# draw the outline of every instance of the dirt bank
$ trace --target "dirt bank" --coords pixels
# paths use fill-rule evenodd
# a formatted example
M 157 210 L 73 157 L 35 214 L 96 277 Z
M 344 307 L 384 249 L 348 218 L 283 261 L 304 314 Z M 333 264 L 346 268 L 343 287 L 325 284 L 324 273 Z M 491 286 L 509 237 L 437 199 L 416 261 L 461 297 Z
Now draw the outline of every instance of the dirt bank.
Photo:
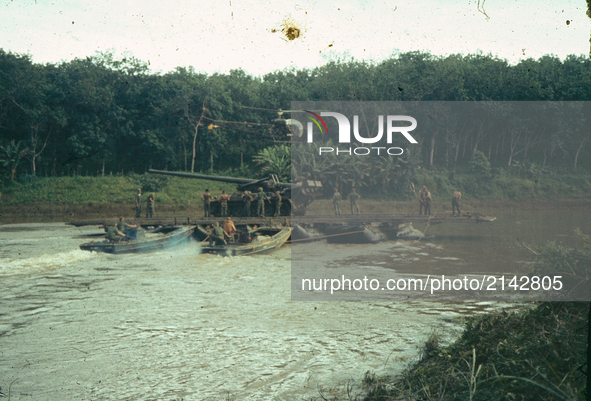
M 135 216 L 135 210 L 132 205 L 119 203 L 108 203 L 89 202 L 85 203 L 32 203 L 0 206 L 0 224 L 28 223 L 41 222 L 66 222 L 83 219 L 113 218 L 121 216 L 130 218 Z M 462 211 L 477 212 L 494 216 L 495 211 L 508 209 L 521 210 L 529 210 L 539 208 L 555 208 L 558 214 L 563 210 L 587 206 L 591 208 L 591 200 L 571 200 L 567 199 L 547 200 L 532 199 L 528 201 L 490 200 L 475 200 L 462 202 Z M 365 199 L 359 202 L 362 213 L 371 214 L 391 213 L 396 214 L 418 214 L 418 201 L 389 201 Z M 203 211 L 200 206 L 189 207 L 175 204 L 161 203 L 157 205 L 156 216 L 172 216 L 181 218 L 202 216 Z M 310 205 L 308 215 L 329 215 L 334 213 L 332 202 L 324 199 L 316 201 Z M 432 208 L 432 214 L 451 213 L 451 202 L 434 202 Z M 341 208 L 344 214 L 348 214 L 348 201 L 341 201 Z
M 585 206 L 591 207 L 591 201 L 579 199 L 574 200 L 568 199 L 559 199 L 553 200 L 539 199 L 517 201 L 509 200 L 479 200 L 461 201 L 461 208 L 462 212 L 476 212 L 488 215 L 494 215 L 495 211 L 508 209 L 519 210 L 534 210 L 538 208 L 555 208 L 558 214 L 561 210 L 567 210 L 571 208 L 579 208 Z M 362 214 L 384 214 L 388 213 L 399 214 L 419 214 L 419 205 L 418 200 L 414 201 L 392 201 L 361 199 L 359 203 Z M 319 200 L 311 204 L 309 210 L 309 215 L 315 215 L 334 214 L 333 203 L 329 200 Z M 431 209 L 431 214 L 441 214 L 452 213 L 451 200 L 440 201 L 434 199 Z M 349 201 L 343 200 L 340 205 L 342 213 L 345 215 L 350 213 Z
M 100 203 L 85 203 L 67 204 L 45 203 L 33 203 L 16 205 L 0 206 L 0 224 L 28 223 L 43 222 L 66 222 L 83 219 L 95 219 L 119 217 L 121 216 L 130 218 L 135 216 L 135 210 L 131 205 Z M 162 204 L 157 206 L 156 213 L 157 216 L 201 216 L 202 210 L 195 208 L 189 208 L 182 206 Z

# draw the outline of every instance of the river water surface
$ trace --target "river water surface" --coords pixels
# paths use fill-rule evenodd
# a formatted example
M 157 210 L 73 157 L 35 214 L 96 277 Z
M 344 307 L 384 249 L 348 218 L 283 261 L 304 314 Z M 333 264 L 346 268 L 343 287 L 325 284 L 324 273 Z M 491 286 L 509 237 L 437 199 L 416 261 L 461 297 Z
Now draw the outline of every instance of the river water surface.
M 75 228 L 61 223 L 0 225 L 0 390 L 14 400 L 304 400 L 346 391 L 347 382 L 357 391 L 364 372 L 395 373 L 417 358 L 421 346 L 435 328 L 447 342 L 455 338 L 461 328 L 460 317 L 512 305 L 482 302 L 292 302 L 290 295 L 291 248 L 287 246 L 268 255 L 227 258 L 199 254 L 199 246 L 192 242 L 171 250 L 146 254 L 114 255 L 91 253 L 77 249 L 81 243 L 89 241 L 87 235 L 99 232 L 96 227 Z M 584 207 L 576 207 L 556 220 L 552 209 L 521 211 L 506 210 L 499 214 L 494 231 L 496 240 L 507 242 L 507 250 L 501 257 L 498 247 L 490 251 L 498 264 L 507 258 L 528 264 L 532 257 L 512 239 L 518 235 L 530 242 L 553 240 L 569 242 L 574 227 L 589 227 L 589 215 Z M 403 262 L 415 258 L 457 258 L 475 263 L 491 240 L 490 225 L 451 225 L 427 229 L 436 236 L 427 243 L 388 242 L 375 245 L 380 252 L 390 252 Z M 549 223 L 538 227 L 543 217 Z M 440 251 L 435 255 L 430 250 L 434 246 Z

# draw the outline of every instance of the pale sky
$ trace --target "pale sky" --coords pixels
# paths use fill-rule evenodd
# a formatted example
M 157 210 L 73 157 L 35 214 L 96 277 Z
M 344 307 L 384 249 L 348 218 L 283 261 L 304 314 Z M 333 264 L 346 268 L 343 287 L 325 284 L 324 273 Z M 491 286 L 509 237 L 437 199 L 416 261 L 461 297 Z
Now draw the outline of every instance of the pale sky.
M 476 0 L 343 0 L 339 1 L 187 0 L 36 0 L 0 0 L 0 48 L 14 53 L 30 54 L 36 63 L 67 61 L 110 50 L 120 59 L 125 51 L 150 64 L 152 72 L 168 72 L 178 66 L 193 66 L 197 72 L 225 72 L 239 68 L 256 75 L 287 68 L 312 68 L 323 64 L 328 59 L 352 57 L 358 60 L 379 61 L 397 52 L 428 51 L 436 55 L 477 53 L 492 54 L 513 63 L 526 58 L 538 58 L 545 54 L 554 54 L 563 59 L 567 54 L 588 55 L 591 20 L 586 17 L 586 0 L 486 0 L 483 7 L 488 17 L 480 12 Z M 281 34 L 282 23 L 288 18 L 302 28 L 303 36 L 288 42 Z

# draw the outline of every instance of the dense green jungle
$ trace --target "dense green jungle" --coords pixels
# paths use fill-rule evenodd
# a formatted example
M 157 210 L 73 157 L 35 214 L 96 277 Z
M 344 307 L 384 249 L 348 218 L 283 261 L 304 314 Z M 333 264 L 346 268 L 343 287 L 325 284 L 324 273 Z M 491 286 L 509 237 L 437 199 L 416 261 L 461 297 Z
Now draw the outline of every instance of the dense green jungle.
M 493 56 L 481 54 L 436 56 L 423 52 L 398 53 L 381 62 L 368 62 L 342 57 L 315 69 L 277 71 L 261 76 L 252 76 L 239 69 L 226 74 L 206 74 L 182 67 L 167 73 L 151 72 L 148 63 L 132 57 L 117 59 L 109 52 L 57 64 L 34 64 L 29 56 L 0 50 L 0 171 L 4 188 L 12 182 L 28 183 L 37 177 L 94 176 L 141 174 L 151 168 L 256 178 L 264 173 L 275 173 L 288 181 L 292 175 L 325 180 L 328 186 L 364 186 L 364 192 L 393 195 L 402 199 L 411 182 L 443 186 L 472 185 L 465 180 L 477 180 L 469 190 L 477 197 L 512 196 L 494 189 L 510 178 L 528 180 L 527 191 L 563 195 L 560 187 L 540 189 L 550 181 L 563 182 L 565 177 L 577 184 L 588 185 L 587 173 L 591 170 L 590 149 L 587 145 L 591 132 L 549 129 L 524 132 L 475 130 L 458 133 L 434 129 L 418 138 L 419 144 L 402 157 L 376 157 L 353 161 L 346 159 L 320 163 L 316 160 L 304 160 L 292 166 L 288 132 L 275 123 L 279 109 L 289 109 L 291 101 L 583 101 L 591 99 L 591 62 L 587 57 L 570 55 L 563 60 L 553 56 L 524 60 L 515 65 Z M 311 177 L 304 172 L 313 165 L 318 176 Z

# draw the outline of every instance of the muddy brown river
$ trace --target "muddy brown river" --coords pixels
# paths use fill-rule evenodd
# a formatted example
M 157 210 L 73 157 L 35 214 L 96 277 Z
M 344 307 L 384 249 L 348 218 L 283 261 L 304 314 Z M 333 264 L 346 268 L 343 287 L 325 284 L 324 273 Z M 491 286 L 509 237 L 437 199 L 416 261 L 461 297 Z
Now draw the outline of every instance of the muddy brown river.
M 291 250 L 290 245 L 268 255 L 227 258 L 200 254 L 198 244 L 190 242 L 178 248 L 146 254 L 112 255 L 83 252 L 77 247 L 99 231 L 94 227 L 77 228 L 60 223 L 0 225 L 0 391 L 13 400 L 307 400 L 346 391 L 347 385 L 359 394 L 361 377 L 369 370 L 378 374 L 398 372 L 417 358 L 421 346 L 434 329 L 441 333 L 445 341 L 452 341 L 459 333 L 463 316 L 514 306 L 510 303 L 469 301 L 440 303 L 421 300 L 401 302 L 291 302 Z M 411 273 L 415 264 L 430 264 L 435 271 L 446 263 L 468 264 L 482 273 L 503 265 L 509 271 L 529 265 L 533 255 L 516 240 L 535 245 L 551 240 L 571 245 L 575 226 L 589 234 L 589 209 L 580 204 L 559 212 L 550 207 L 495 210 L 497 221 L 490 224 L 443 224 L 426 229 L 434 237 L 425 242 L 392 241 L 371 245 L 347 245 L 347 250 L 375 251 L 368 267 L 386 271 L 394 266 L 402 273 Z

